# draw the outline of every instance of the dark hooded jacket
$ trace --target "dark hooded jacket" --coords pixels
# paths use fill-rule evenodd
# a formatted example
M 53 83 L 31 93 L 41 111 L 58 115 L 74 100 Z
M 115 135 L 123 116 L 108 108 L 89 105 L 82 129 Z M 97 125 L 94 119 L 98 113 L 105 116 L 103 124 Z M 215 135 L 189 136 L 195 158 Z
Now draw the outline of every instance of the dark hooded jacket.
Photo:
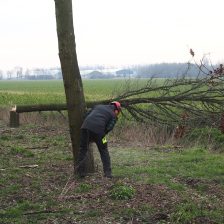
M 102 136 L 106 135 L 108 132 L 112 130 L 117 120 L 116 113 L 115 115 L 114 109 L 115 109 L 114 105 L 97 105 L 92 109 L 85 119 L 81 127 L 81 129 L 86 129 L 91 131 Z

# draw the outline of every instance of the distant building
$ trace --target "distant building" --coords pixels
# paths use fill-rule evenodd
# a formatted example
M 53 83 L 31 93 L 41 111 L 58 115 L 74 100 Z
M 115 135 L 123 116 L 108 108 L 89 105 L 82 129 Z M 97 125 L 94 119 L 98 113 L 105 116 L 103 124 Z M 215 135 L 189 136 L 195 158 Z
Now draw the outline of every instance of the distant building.
M 85 78 L 90 79 L 108 79 L 116 77 L 112 74 L 110 73 L 104 73 L 97 71 L 93 71 L 89 73 L 84 76 Z
M 129 77 L 133 76 L 134 72 L 130 69 L 124 69 L 116 71 L 116 76 L 119 77 Z

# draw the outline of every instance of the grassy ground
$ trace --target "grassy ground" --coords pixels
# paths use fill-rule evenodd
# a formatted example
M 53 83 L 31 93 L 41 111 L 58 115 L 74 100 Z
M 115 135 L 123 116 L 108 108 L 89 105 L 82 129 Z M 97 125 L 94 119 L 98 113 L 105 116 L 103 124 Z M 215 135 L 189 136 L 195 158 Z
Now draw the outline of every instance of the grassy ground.
M 73 170 L 71 149 L 68 130 L 62 126 L 30 125 L 24 125 L 17 129 L 9 129 L 4 123 L 0 123 L 0 223 L 101 223 L 224 223 L 224 154 L 213 152 L 201 147 L 195 147 L 190 149 L 178 147 L 172 145 L 154 146 L 139 144 L 133 144 L 116 140 L 113 135 L 108 138 L 113 167 L 114 178 L 110 180 L 102 177 L 102 169 L 97 150 L 95 152 L 96 172 L 82 180 L 73 178 Z
M 65 103 L 65 97 L 63 84 L 62 80 L 53 80 L 48 81 L 44 80 L 45 81 L 0 81 L 0 107 L 5 106 L 21 105 L 34 104 L 44 104 Z M 90 101 L 108 99 L 114 97 L 112 96 L 117 96 L 118 93 L 125 88 L 132 86 L 136 87 L 145 83 L 144 79 L 140 81 L 138 80 L 133 81 L 119 80 L 83 80 L 84 91 L 86 100 L 92 100 Z

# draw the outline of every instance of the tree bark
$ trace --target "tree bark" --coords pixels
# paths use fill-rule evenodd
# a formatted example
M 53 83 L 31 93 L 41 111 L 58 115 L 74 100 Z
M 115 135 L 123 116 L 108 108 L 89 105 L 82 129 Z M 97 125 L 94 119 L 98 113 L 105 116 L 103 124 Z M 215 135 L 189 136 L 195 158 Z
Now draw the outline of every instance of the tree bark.
M 13 128 L 18 127 L 19 127 L 19 113 L 18 113 L 15 111 L 11 110 L 10 113 L 10 121 L 9 126 Z
M 56 19 L 58 40 L 59 54 L 63 78 L 67 107 L 68 113 L 70 134 L 72 145 L 73 154 L 74 162 L 74 169 L 76 173 L 77 160 L 79 151 L 80 135 L 80 129 L 83 119 L 86 107 L 85 104 L 85 100 L 83 90 L 83 86 L 77 59 L 75 39 L 73 23 L 72 4 L 72 0 L 55 0 Z M 89 167 L 94 167 L 91 163 Z M 86 162 L 89 164 L 89 161 Z M 88 170 L 93 171 L 94 170 Z
M 17 113 L 32 112 L 49 111 L 60 111 L 67 110 L 67 104 L 37 104 L 35 105 L 17 105 L 15 106 L 17 107 L 13 108 Z M 108 104 L 109 101 L 96 101 L 94 102 L 86 102 L 86 104 L 87 108 L 91 108 L 95 105 L 100 104 Z

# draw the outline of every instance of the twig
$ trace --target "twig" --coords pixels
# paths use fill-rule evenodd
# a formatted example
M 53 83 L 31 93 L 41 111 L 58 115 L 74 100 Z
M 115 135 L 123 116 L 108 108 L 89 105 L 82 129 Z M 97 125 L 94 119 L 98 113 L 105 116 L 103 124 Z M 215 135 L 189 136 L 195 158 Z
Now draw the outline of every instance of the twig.
M 31 147 L 24 147 L 27 149 L 46 149 L 50 147 L 48 146 L 35 146 Z
M 64 196 L 65 195 L 66 195 L 69 190 L 70 189 L 75 185 L 75 181 L 74 181 L 69 185 L 70 180 L 73 175 L 70 175 L 70 176 L 66 184 L 62 190 L 62 191 L 58 198 L 60 201 Z
M 38 214 L 51 213 L 62 213 L 66 211 L 64 210 L 43 210 L 41 211 L 37 211 L 31 212 L 23 213 L 23 215 L 34 215 Z
M 18 167 L 20 168 L 35 168 L 39 166 L 40 165 L 35 164 L 33 165 L 24 165 Z

